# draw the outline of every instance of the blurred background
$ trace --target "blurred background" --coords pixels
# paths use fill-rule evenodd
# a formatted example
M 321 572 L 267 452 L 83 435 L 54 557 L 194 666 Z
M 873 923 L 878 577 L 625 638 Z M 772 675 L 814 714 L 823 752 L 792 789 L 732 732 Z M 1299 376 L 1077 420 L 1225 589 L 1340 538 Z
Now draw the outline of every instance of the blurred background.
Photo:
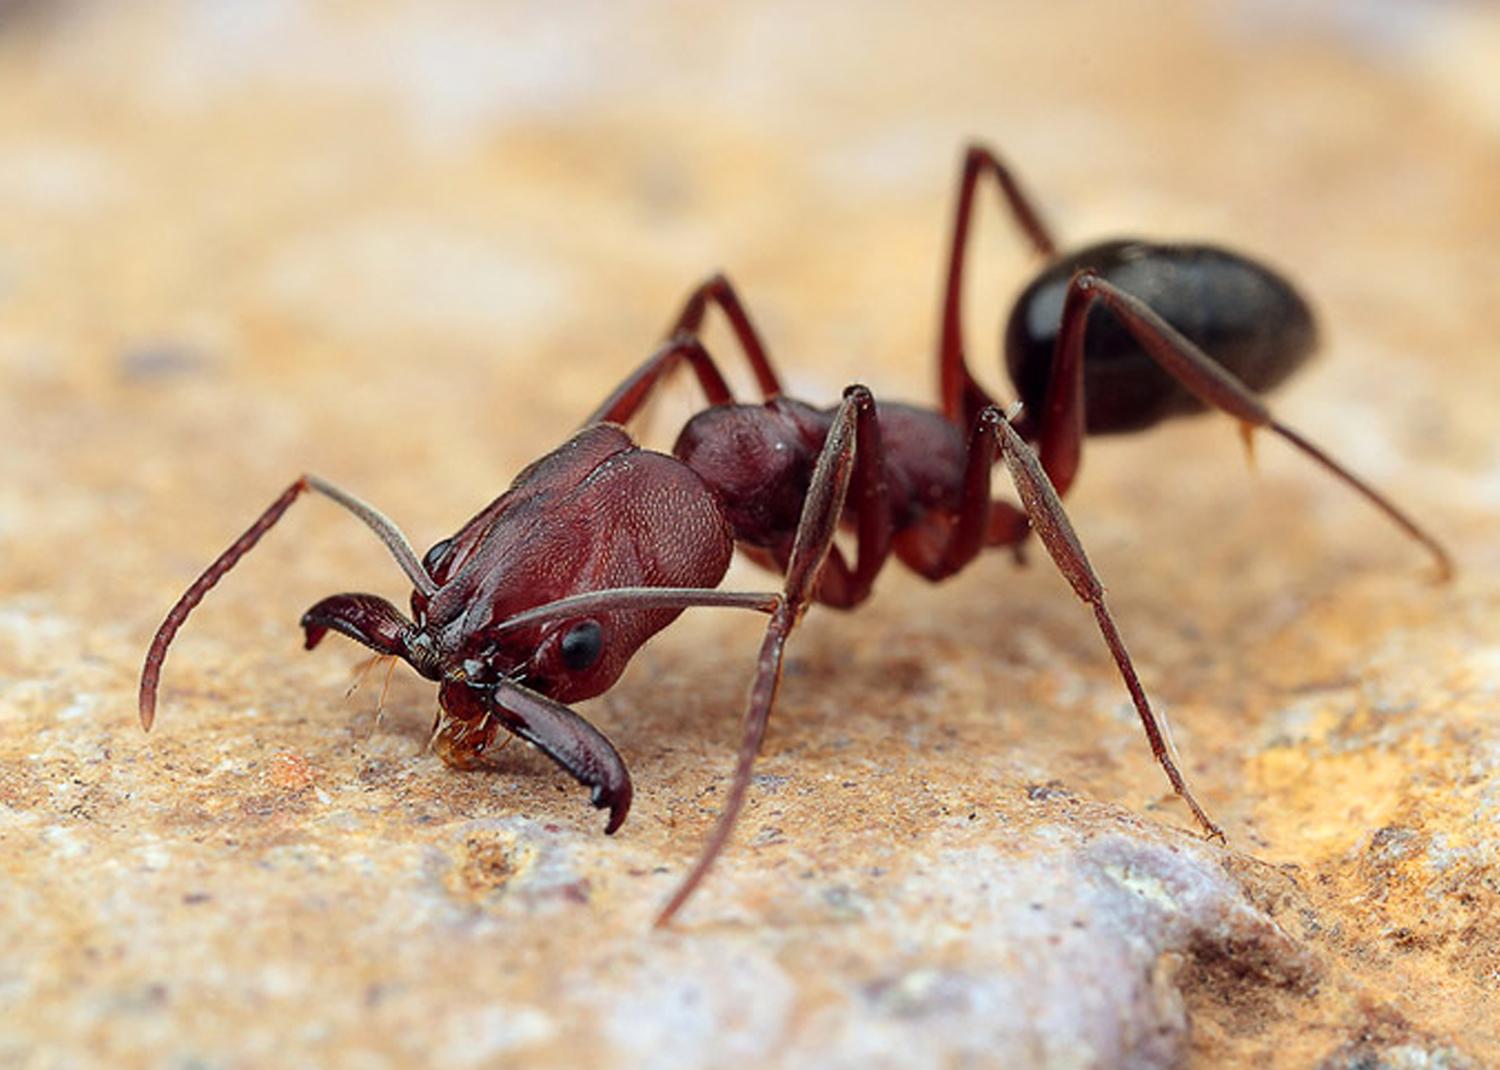
M 835 3 L 96 2 L 7 0 L 0 10 L 0 841 L 11 875 L 0 883 L 0 1066 L 339 1064 L 707 1065 L 730 1061 L 881 1065 L 1332 1065 L 1361 1035 L 1479 1065 L 1499 1057 L 1494 1001 L 1500 661 L 1496 302 L 1500 299 L 1500 14 L 1492 4 L 1451 2 Z M 431 688 L 399 675 L 377 728 L 373 686 L 341 704 L 357 655 L 344 647 L 299 657 L 296 614 L 336 589 L 404 595 L 378 544 L 319 505 L 300 506 L 194 618 L 166 667 L 162 723 L 148 740 L 134 724 L 134 678 L 149 635 L 176 594 L 297 472 L 316 471 L 380 505 L 425 546 L 444 536 L 566 435 L 653 346 L 690 286 L 717 268 L 737 281 L 793 393 L 823 403 L 857 379 L 886 397 L 931 401 L 938 290 L 961 146 L 977 138 L 1009 160 L 1067 246 L 1114 235 L 1221 242 L 1277 264 L 1310 295 L 1323 321 L 1323 358 L 1278 396 L 1278 410 L 1449 538 L 1464 571 L 1447 589 L 1424 583 L 1421 556 L 1350 495 L 1271 443 L 1249 476 L 1230 423 L 1208 418 L 1090 446 L 1070 507 L 1206 802 L 1229 829 L 1236 874 L 1279 865 L 1300 916 L 1318 919 L 1319 986 L 1227 991 L 1166 965 L 1193 940 L 1169 925 L 1138 941 L 1144 960 L 1069 960 L 1039 982 L 1053 929 L 1017 927 L 990 885 L 962 883 L 983 851 L 1043 858 L 1093 820 L 1188 826 L 1169 802 L 1086 616 L 1044 561 L 1018 572 L 1002 554 L 936 590 L 893 570 L 869 608 L 808 618 L 739 843 L 693 909 L 700 933 L 648 939 L 644 927 L 714 814 L 760 625 L 705 615 L 647 648 L 615 693 L 587 707 L 635 769 L 637 811 L 616 841 L 546 763 L 515 748 L 497 774 L 454 774 L 424 752 Z M 970 358 L 1000 393 L 999 325 L 1036 264 L 985 192 L 966 307 Z M 1064 833 L 1019 832 L 1025 785 L 1056 780 L 1088 805 L 1045 815 Z M 650 414 L 644 441 L 664 449 L 697 400 L 686 385 Z M 1157 980 L 1093 997 L 1106 968 Z M 736 565 L 736 586 L 770 581 Z

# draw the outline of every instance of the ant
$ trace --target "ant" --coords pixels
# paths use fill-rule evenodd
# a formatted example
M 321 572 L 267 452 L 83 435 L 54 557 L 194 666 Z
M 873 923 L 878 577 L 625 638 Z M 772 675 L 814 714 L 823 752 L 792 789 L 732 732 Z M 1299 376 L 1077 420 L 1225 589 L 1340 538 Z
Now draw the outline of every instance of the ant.
M 193 608 L 304 492 L 317 492 L 352 512 L 383 541 L 413 586 L 410 617 L 376 594 L 348 593 L 324 598 L 300 618 L 308 650 L 332 630 L 407 664 L 440 686 L 432 748 L 455 768 L 477 767 L 501 730 L 532 742 L 591 792 L 592 805 L 610 810 L 606 833 L 619 829 L 632 803 L 632 780 L 614 745 L 568 706 L 612 687 L 639 646 L 691 606 L 732 607 L 768 613 L 732 780 L 721 814 L 696 861 L 656 919 L 666 925 L 698 886 L 726 844 L 743 805 L 779 683 L 786 641 L 812 602 L 848 610 L 862 603 L 891 554 L 929 581 L 963 570 L 986 546 L 1018 549 L 1033 531 L 1093 616 L 1141 721 L 1154 757 L 1209 838 L 1224 834 L 1196 801 L 1174 759 L 1105 602 L 1103 588 L 1059 500 L 1077 476 L 1084 434 L 1142 430 L 1176 415 L 1213 407 L 1239 420 L 1248 446 L 1253 430 L 1270 429 L 1362 494 L 1432 553 L 1444 578 L 1452 571 L 1446 550 L 1396 506 L 1271 414 L 1258 396 L 1303 364 L 1316 340 L 1311 312 L 1289 282 L 1244 256 L 1214 247 L 1111 240 L 1063 256 L 1030 200 L 994 154 L 975 145 L 965 153 L 947 273 L 939 349 L 941 411 L 876 400 L 866 386 L 849 386 L 836 407 L 820 408 L 788 398 L 740 298 L 724 275 L 713 276 L 692 292 L 662 347 L 616 388 L 567 442 L 526 467 L 503 494 L 420 558 L 395 524 L 371 506 L 312 474 L 299 477 L 188 589 L 167 614 L 147 653 L 140 684 L 140 722 L 149 731 L 167 647 Z M 975 192 L 984 175 L 992 177 L 1016 221 L 1046 266 L 1017 301 L 1005 334 L 1007 365 L 1022 402 L 1007 416 L 968 373 L 958 307 Z M 639 448 L 624 428 L 658 385 L 685 362 L 709 403 L 686 422 L 670 455 Z M 739 404 L 698 335 L 710 303 L 725 314 L 762 395 L 760 404 Z M 779 593 L 718 591 L 736 545 L 785 577 Z M 991 499 L 990 476 L 997 461 L 1007 468 L 1022 505 Z M 840 526 L 855 533 L 852 565 L 834 540 Z

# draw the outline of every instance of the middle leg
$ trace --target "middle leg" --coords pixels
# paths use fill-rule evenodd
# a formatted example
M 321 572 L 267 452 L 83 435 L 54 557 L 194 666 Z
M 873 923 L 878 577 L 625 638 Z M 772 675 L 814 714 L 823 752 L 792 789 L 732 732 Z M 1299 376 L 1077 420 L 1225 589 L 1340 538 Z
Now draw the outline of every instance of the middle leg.
M 759 752 L 778 689 L 785 646 L 791 633 L 814 598 L 823 599 L 832 569 L 825 567 L 837 560 L 846 594 L 863 596 L 888 555 L 890 544 L 890 513 L 884 507 L 873 520 L 875 503 L 884 504 L 886 493 L 874 400 L 866 388 L 856 385 L 847 389 L 816 463 L 786 566 L 783 591 L 775 604 L 758 659 L 756 673 L 742 724 L 742 737 L 732 778 L 719 818 L 695 862 L 657 918 L 657 926 L 667 925 L 697 888 L 727 844 L 746 801 L 755 759 Z M 852 492 L 860 505 L 860 534 L 856 565 L 851 572 L 835 554 L 834 539 L 847 498 Z

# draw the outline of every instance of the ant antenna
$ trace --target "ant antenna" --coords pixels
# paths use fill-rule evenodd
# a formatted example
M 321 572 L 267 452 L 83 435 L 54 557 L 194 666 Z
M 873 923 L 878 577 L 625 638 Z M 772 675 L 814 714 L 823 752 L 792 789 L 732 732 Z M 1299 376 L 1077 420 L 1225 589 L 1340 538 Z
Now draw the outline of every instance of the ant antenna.
M 494 625 L 489 631 L 500 632 L 589 612 L 634 610 L 679 609 L 694 607 L 742 608 L 769 614 L 774 612 L 784 597 L 779 593 L 726 591 L 712 588 L 622 587 L 592 591 L 570 596 L 522 611 Z
M 190 613 L 219 581 L 275 524 L 301 494 L 310 490 L 324 495 L 354 514 L 379 537 L 413 585 L 426 596 L 431 597 L 439 589 L 422 567 L 410 543 L 393 521 L 369 504 L 316 476 L 303 475 L 280 495 L 235 542 L 210 564 L 175 603 L 160 626 L 147 652 L 139 690 L 139 714 L 143 729 L 149 731 L 154 721 L 159 679 L 168 648 Z

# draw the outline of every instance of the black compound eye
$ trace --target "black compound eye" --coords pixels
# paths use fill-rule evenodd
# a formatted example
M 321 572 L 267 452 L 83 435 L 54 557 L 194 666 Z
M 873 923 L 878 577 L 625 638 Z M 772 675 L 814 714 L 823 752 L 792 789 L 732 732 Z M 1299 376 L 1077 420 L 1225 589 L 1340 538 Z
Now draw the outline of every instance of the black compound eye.
M 601 626 L 595 620 L 585 620 L 572 626 L 562 638 L 560 650 L 564 665 L 571 671 L 583 671 L 593 666 L 602 652 L 603 638 Z

